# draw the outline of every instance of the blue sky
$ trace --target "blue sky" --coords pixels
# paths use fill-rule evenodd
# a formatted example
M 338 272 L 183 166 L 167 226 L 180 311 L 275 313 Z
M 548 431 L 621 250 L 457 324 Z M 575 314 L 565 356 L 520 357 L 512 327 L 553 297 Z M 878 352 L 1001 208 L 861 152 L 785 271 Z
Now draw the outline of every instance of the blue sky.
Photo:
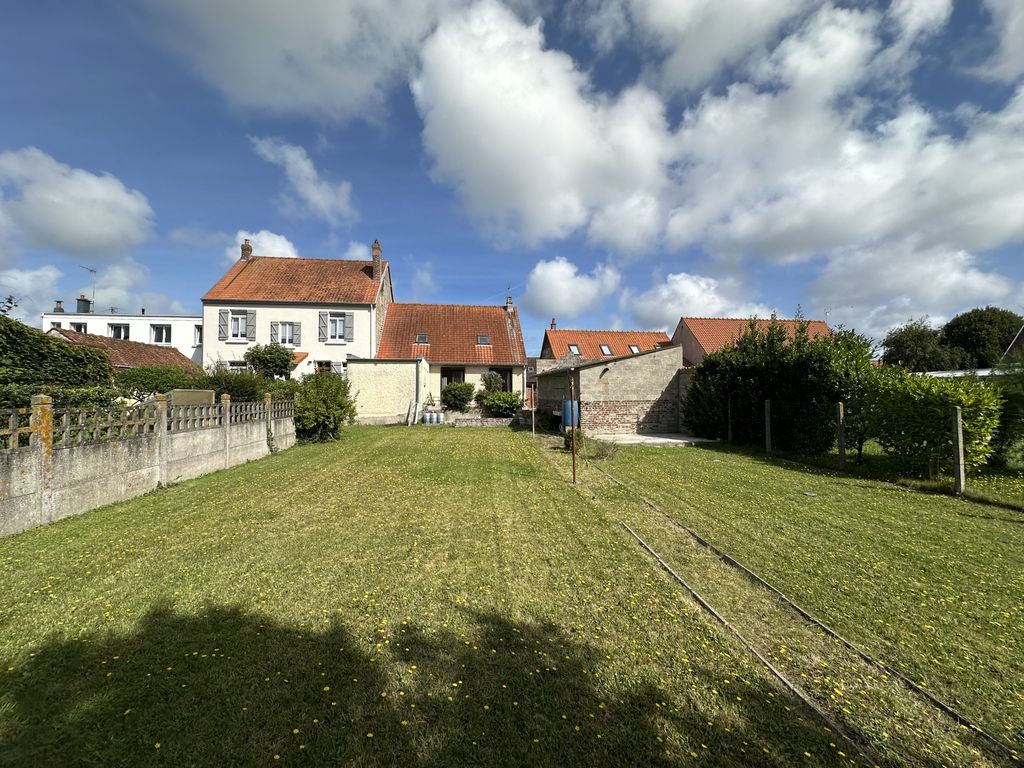
M 99 269 L 98 306 L 130 310 L 198 312 L 200 297 L 228 266 L 241 236 L 253 236 L 258 254 L 362 258 L 377 237 L 393 267 L 397 300 L 502 304 L 508 285 L 522 308 L 528 351 L 534 355 L 552 315 L 561 327 L 672 328 L 680 315 L 807 314 L 880 336 L 892 325 L 924 314 L 939 322 L 966 308 L 990 303 L 1022 311 L 1024 300 L 1024 6 L 1015 0 L 907 0 L 837 3 L 808 0 L 574 0 L 570 2 L 475 0 L 309 0 L 296 9 L 274 0 L 201 0 L 71 3 L 42 0 L 3 7 L 0 43 L 0 292 L 17 295 L 25 318 L 91 287 L 84 265 Z

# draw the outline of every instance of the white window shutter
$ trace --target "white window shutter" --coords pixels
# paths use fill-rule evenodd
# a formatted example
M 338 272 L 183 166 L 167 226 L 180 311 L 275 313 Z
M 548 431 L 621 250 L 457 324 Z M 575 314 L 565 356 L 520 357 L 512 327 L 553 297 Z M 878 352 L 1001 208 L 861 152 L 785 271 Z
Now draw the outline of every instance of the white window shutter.
M 294 346 L 298 347 L 301 343 L 301 324 L 302 323 L 298 322 L 293 323 L 294 335 Z
M 256 311 L 252 310 L 247 311 L 247 337 L 248 341 L 255 341 L 256 335 Z
M 228 339 L 229 312 L 226 308 L 219 310 L 218 325 L 218 339 L 222 341 Z
M 345 341 L 349 342 L 353 341 L 354 335 L 354 320 L 353 322 L 354 313 L 345 313 Z
M 277 343 L 279 339 L 279 322 L 272 322 L 270 325 L 270 343 Z
M 328 340 L 328 312 L 319 312 L 319 342 L 325 342 Z

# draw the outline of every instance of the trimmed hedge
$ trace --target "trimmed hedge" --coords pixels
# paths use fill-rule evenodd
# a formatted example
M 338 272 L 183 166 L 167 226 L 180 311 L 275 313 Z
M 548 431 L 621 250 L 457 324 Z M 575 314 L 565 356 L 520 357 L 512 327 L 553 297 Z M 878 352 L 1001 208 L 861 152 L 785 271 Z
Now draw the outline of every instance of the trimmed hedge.
M 443 405 L 447 408 L 464 412 L 468 410 L 470 404 L 473 400 L 475 385 L 469 382 L 452 382 L 445 386 L 441 392 L 441 400 Z
M 102 351 L 67 343 L 62 339 L 47 334 L 4 316 L 0 316 L 0 382 L 7 384 L 38 385 L 53 387 L 111 387 L 114 372 L 106 354 Z
M 522 405 L 522 397 L 518 392 L 495 391 L 485 392 L 483 398 L 478 398 L 482 407 L 487 414 L 494 417 L 510 417 L 515 415 Z

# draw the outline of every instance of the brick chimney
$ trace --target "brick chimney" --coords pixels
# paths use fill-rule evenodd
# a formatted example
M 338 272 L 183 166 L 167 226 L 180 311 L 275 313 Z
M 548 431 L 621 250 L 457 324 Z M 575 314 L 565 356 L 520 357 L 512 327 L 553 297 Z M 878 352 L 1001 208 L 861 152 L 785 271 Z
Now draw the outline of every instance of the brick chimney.
M 372 245 L 372 276 L 374 281 L 380 281 L 382 277 L 382 250 L 379 241 L 375 239 Z
M 510 314 L 513 312 L 514 305 L 513 302 L 513 298 L 510 294 L 506 298 L 505 310 Z
M 241 260 L 248 260 L 252 258 L 253 249 L 249 239 L 245 239 L 241 247 Z
M 551 331 L 552 330 L 556 330 L 556 319 L 552 318 L 550 326 Z

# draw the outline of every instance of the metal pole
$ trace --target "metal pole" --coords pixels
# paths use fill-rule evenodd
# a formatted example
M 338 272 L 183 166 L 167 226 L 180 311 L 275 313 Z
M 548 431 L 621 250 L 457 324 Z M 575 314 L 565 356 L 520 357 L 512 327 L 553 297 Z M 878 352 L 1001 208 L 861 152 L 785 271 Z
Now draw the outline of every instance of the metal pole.
M 578 419 L 576 411 L 576 402 L 574 380 L 574 369 L 570 369 L 570 415 L 571 437 L 572 469 L 572 481 L 574 485 L 577 484 L 576 451 L 576 431 Z
M 954 494 L 961 495 L 965 488 L 965 471 L 963 437 L 962 418 L 961 407 L 955 405 L 952 409 L 953 431 L 952 435 L 953 439 L 954 490 Z
M 765 446 L 766 454 L 772 454 L 771 428 L 771 402 L 769 398 L 764 401 L 765 440 Z
M 838 466 L 841 471 L 844 468 L 846 456 L 845 433 L 845 421 L 844 402 L 838 402 L 836 411 L 837 427 L 838 461 Z

